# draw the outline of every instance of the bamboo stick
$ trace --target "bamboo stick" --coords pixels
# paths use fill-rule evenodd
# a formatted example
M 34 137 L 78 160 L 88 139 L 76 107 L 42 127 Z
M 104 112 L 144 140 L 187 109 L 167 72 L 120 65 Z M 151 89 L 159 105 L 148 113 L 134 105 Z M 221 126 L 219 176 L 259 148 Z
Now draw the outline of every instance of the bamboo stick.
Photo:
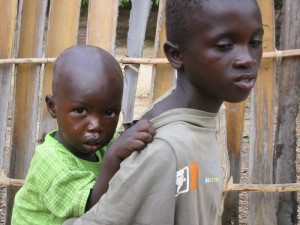
M 24 182 L 24 180 L 20 179 L 16 179 L 8 178 L 3 171 L 2 169 L 0 176 L 0 185 L 7 186 L 15 186 L 19 187 L 23 186 Z
M 263 58 L 275 58 L 286 57 L 299 56 L 300 54 L 300 49 L 293 49 L 291 50 L 279 50 L 272 52 L 267 52 L 263 53 Z
M 122 57 L 120 58 L 116 58 L 119 63 L 124 64 L 167 64 L 169 63 L 167 59 L 165 58 L 140 58 L 126 57 Z M 9 59 L 0 59 L 0 64 L 16 64 L 33 63 L 31 64 L 38 63 L 49 63 L 53 62 L 57 59 L 55 58 L 13 58 Z M 287 50 L 271 52 L 267 52 L 263 53 L 263 58 L 276 58 L 287 57 L 300 56 L 300 49 L 295 49 L 291 50 Z
M 122 64 L 167 64 L 169 63 L 167 59 L 168 58 L 130 58 L 124 57 L 122 58 L 117 58 L 117 61 Z
M 23 186 L 24 182 L 24 180 L 17 179 L 5 178 L 1 177 L 0 180 L 0 184 L 4 186 L 12 186 L 19 187 Z
M 56 58 L 15 58 L 13 59 L 0 59 L 0 64 L 27 64 L 25 63 L 30 64 L 30 63 L 32 64 L 45 63 L 54 62 Z
M 230 183 L 232 184 L 228 184 L 224 191 L 227 192 L 233 192 L 237 191 L 242 192 L 289 192 L 300 191 L 300 183 L 296 183 L 276 184 L 236 184 Z
M 167 59 L 165 58 L 138 58 L 124 57 L 122 58 L 117 58 L 117 61 L 122 64 L 165 64 L 169 63 Z M 31 64 L 38 63 L 50 63 L 55 61 L 57 59 L 55 58 L 16 58 L 14 59 L 0 59 L 0 64 L 14 64 L 33 63 Z
M 276 184 L 236 184 L 230 183 L 225 187 L 224 192 L 291 192 L 300 191 L 300 183 L 296 183 Z M 0 185 L 7 186 L 19 186 L 17 187 L 23 186 L 24 182 L 24 180 L 20 179 L 15 179 L 9 178 L 3 173 L 1 173 L 0 180 Z

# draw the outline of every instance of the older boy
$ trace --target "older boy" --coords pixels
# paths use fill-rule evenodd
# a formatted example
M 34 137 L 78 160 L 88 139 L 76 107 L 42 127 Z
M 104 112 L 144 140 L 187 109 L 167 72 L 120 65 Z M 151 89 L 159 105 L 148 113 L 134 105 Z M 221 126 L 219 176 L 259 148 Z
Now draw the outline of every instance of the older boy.
M 144 151 L 134 153 L 121 164 L 121 168 L 113 178 L 108 191 L 93 208 L 77 220 L 69 220 L 64 224 L 85 224 L 126 225 L 131 224 L 138 225 L 211 225 L 220 224 L 223 205 L 223 188 L 229 177 L 222 178 L 222 168 L 215 138 L 216 120 L 217 114 L 223 101 L 238 102 L 245 100 L 249 94 L 255 83 L 262 54 L 262 47 L 263 29 L 260 11 L 256 0 L 167 0 L 166 11 L 167 41 L 164 46 L 165 53 L 170 63 L 177 71 L 177 80 L 176 87 L 164 98 L 155 104 L 142 118 L 150 119 L 157 132 L 152 143 L 147 146 Z
M 47 134 L 44 143 L 38 146 L 34 156 L 24 185 L 17 194 L 13 211 L 12 224 L 39 224 L 62 224 L 67 218 L 79 216 L 92 207 L 107 190 L 109 180 L 119 168 L 121 161 L 130 155 L 133 150 L 142 150 L 151 139 L 155 132 L 149 121 L 142 121 L 123 133 L 114 143 L 107 147 L 114 135 L 120 114 L 123 89 L 123 76 L 119 64 L 109 53 L 97 47 L 89 46 L 73 46 L 62 53 L 55 63 L 53 81 L 53 96 L 47 94 L 46 101 L 50 115 L 57 120 L 58 129 Z M 102 165 L 101 175 L 99 174 Z

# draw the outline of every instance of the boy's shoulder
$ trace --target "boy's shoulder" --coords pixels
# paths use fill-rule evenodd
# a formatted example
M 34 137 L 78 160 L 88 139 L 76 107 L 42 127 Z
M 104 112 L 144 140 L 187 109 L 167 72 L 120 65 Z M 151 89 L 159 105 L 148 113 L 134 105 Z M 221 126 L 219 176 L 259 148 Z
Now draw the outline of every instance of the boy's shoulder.
M 35 154 L 39 154 L 41 156 L 49 156 L 53 155 L 54 156 L 58 156 L 63 153 L 63 154 L 68 155 L 72 155 L 59 141 L 54 138 L 54 137 L 57 132 L 57 130 L 56 130 L 49 132 L 45 137 L 45 138 L 44 142 L 36 147 Z
M 181 108 L 177 109 L 170 110 L 153 119 L 152 120 L 154 128 L 155 126 L 156 132 L 153 142 L 149 144 L 149 147 L 157 148 L 157 154 L 167 154 L 167 152 L 160 152 L 161 146 L 165 149 L 167 148 L 171 149 L 174 154 L 177 155 L 185 154 L 185 149 L 191 149 L 190 146 L 193 145 L 198 145 L 202 146 L 206 141 L 204 140 L 209 139 L 210 142 L 212 137 L 214 137 L 216 129 L 216 119 L 217 114 L 213 113 L 208 113 L 203 111 L 191 109 Z
M 32 159 L 28 173 L 26 178 L 27 182 L 34 183 L 38 180 L 44 180 L 44 182 L 41 186 L 42 189 L 46 190 L 53 180 L 57 178 L 57 176 L 68 173 L 68 171 L 73 171 L 82 170 L 83 166 L 79 163 L 77 158 L 74 156 L 66 149 L 57 140 L 53 138 L 53 132 L 46 135 L 45 140 L 43 143 L 37 146 Z
M 46 135 L 44 142 L 36 147 L 36 148 L 32 162 L 32 164 L 39 165 L 45 168 L 46 167 L 61 169 L 66 166 L 68 167 L 73 166 L 77 167 L 78 165 L 77 161 L 75 156 L 71 153 L 59 142 L 54 138 L 54 136 L 57 131 L 52 131 Z

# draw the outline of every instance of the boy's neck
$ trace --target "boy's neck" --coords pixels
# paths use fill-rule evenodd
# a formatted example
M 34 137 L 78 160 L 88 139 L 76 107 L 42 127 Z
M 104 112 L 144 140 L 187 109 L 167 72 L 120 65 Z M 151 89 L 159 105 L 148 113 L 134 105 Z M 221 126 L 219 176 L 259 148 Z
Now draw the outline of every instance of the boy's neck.
M 177 101 L 177 104 L 181 106 L 183 108 L 188 108 L 200 110 L 212 113 L 217 113 L 223 103 L 223 100 L 215 97 L 214 96 L 207 93 L 206 90 L 202 90 L 198 87 L 194 87 L 184 76 L 185 75 L 182 75 L 177 78 L 181 80 L 177 82 L 177 84 L 176 88 L 173 93 L 173 96 L 169 96 L 175 100 L 173 101 Z M 179 108 L 181 107 L 177 107 L 175 108 Z

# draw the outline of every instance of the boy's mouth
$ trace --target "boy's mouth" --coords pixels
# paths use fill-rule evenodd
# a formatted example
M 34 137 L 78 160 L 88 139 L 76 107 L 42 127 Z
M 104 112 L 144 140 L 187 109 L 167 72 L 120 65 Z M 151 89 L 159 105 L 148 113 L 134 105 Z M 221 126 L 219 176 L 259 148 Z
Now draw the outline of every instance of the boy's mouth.
M 240 81 L 240 82 L 247 83 L 252 79 L 243 79 L 241 80 Z
M 83 145 L 86 150 L 91 151 L 95 151 L 101 148 L 102 144 L 101 146 L 101 142 L 100 139 L 92 139 L 87 141 L 86 141 Z
M 256 79 L 256 76 L 250 75 L 243 75 L 239 76 L 236 80 L 235 78 L 234 84 L 240 88 L 245 90 L 248 91 L 249 91 L 254 87 Z

